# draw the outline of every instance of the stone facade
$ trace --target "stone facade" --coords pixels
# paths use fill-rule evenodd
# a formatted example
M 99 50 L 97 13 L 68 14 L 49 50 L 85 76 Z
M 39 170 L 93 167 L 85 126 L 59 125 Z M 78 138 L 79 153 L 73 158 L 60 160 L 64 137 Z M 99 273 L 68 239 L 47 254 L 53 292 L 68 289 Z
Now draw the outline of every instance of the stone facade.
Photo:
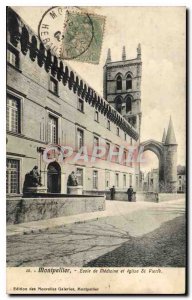
M 169 127 L 168 125 L 167 135 L 164 129 L 164 131 L 163 135 L 162 142 L 159 142 L 154 140 L 150 140 L 143 142 L 140 144 L 143 148 L 143 151 L 147 151 L 147 150 L 151 151 L 156 154 L 159 160 L 159 192 L 176 193 L 177 191 L 177 146 L 178 146 L 176 141 L 172 120 L 170 116 Z
M 131 183 L 136 190 L 136 182 L 139 174 L 136 166 L 115 162 L 110 162 L 104 159 L 98 159 L 94 162 L 79 161 L 75 164 L 72 160 L 66 159 L 61 162 L 55 162 L 51 166 L 43 160 L 43 152 L 47 145 L 51 144 L 49 128 L 54 126 L 55 142 L 60 145 L 67 145 L 73 148 L 76 154 L 78 150 L 78 132 L 83 133 L 83 144 L 88 146 L 91 151 L 96 137 L 100 145 L 118 147 L 137 144 L 139 140 L 139 133 L 138 128 L 134 127 L 119 113 L 114 109 L 111 96 L 105 100 L 68 66 L 65 61 L 61 61 L 44 49 L 37 37 L 22 21 L 12 9 L 8 9 L 7 48 L 8 52 L 7 81 L 7 98 L 13 106 L 12 100 L 17 102 L 17 107 L 10 107 L 13 113 L 18 110 L 17 120 L 20 127 L 15 130 L 10 129 L 13 121 L 7 116 L 8 125 L 7 136 L 8 182 L 8 198 L 17 195 L 22 196 L 23 185 L 26 173 L 37 165 L 42 178 L 42 185 L 51 192 L 50 185 L 57 181 L 56 192 L 67 193 L 67 178 L 72 171 L 79 172 L 84 192 L 90 191 L 95 192 L 108 190 L 114 184 L 117 190 L 126 190 Z M 140 101 L 140 79 L 134 79 L 134 87 L 139 83 L 135 104 L 139 105 Z M 136 69 L 130 65 L 130 70 L 137 78 Z M 135 63 L 140 66 L 141 62 L 137 59 Z M 125 70 L 121 69 L 124 75 Z M 11 183 L 13 187 L 9 188 Z
M 140 134 L 141 122 L 141 78 L 142 72 L 141 51 L 141 47 L 139 43 L 137 50 L 137 57 L 134 59 L 126 59 L 125 47 L 123 47 L 122 60 L 115 62 L 111 61 L 111 51 L 109 48 L 107 59 L 104 68 L 103 91 L 103 95 L 111 105 L 117 109 L 138 131 Z
M 54 218 L 64 216 L 79 214 L 89 212 L 101 211 L 105 210 L 105 200 L 104 196 L 78 196 L 74 197 L 50 198 L 52 199 L 46 198 L 23 198 L 19 200 L 7 200 L 7 214 L 6 212 L 7 220 L 7 224 L 16 224 L 34 221 Z

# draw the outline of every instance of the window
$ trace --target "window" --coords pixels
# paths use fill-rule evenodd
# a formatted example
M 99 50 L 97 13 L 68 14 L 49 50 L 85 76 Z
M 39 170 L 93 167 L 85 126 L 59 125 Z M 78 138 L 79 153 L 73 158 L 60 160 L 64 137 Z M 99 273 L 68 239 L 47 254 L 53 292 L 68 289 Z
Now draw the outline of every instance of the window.
M 99 138 L 95 136 L 94 135 L 93 142 L 93 148 L 96 147 L 100 146 L 99 145 Z M 98 154 L 99 150 L 98 150 L 94 153 Z
M 116 162 L 119 163 L 120 163 L 119 160 L 120 159 L 119 156 L 119 148 L 117 146 L 115 152 L 118 154 L 114 157 L 116 157 Z
M 99 112 L 97 111 L 95 111 L 95 121 L 98 122 L 99 122 Z
M 124 138 L 125 142 L 127 140 L 127 136 L 125 132 L 124 134 Z
M 126 113 L 133 111 L 132 110 L 132 101 L 130 97 L 129 96 L 126 100 Z
M 109 120 L 107 120 L 107 129 L 110 130 L 110 127 L 111 125 Z
M 117 136 L 121 135 L 120 134 L 119 127 L 117 127 L 116 132 L 117 132 Z
M 128 74 L 126 80 L 126 90 L 131 89 L 132 89 L 132 78 L 130 74 Z
M 20 99 L 17 98 L 13 96 L 8 94 L 7 97 L 7 116 L 6 120 L 7 124 L 7 130 L 10 131 L 17 133 L 20 133 Z
M 93 174 L 93 189 L 98 189 L 98 171 L 95 171 L 94 169 Z
M 182 177 L 180 174 L 179 178 L 181 179 Z
M 82 112 L 84 112 L 84 101 L 83 100 L 79 98 L 78 101 L 78 110 Z
M 106 171 L 106 188 L 109 188 L 110 184 L 110 172 L 108 171 Z
M 49 86 L 50 91 L 56 95 L 58 95 L 58 81 L 52 77 L 50 77 L 50 88 Z
M 109 154 L 110 148 L 110 143 L 106 142 L 106 159 L 107 159 Z
M 116 110 L 120 113 L 122 112 L 122 101 L 121 97 L 119 97 L 115 99 L 115 106 Z
M 118 74 L 116 84 L 117 90 L 122 90 L 122 77 L 119 75 Z
M 123 177 L 123 186 L 125 189 L 126 185 L 126 174 L 124 174 Z
M 79 168 L 77 168 L 76 176 L 77 176 L 78 185 L 84 186 L 83 185 L 83 169 Z
M 9 63 L 14 66 L 14 67 L 19 68 L 19 53 L 15 48 L 10 45 L 8 45 L 7 52 L 7 59 L 8 63 Z
M 123 164 L 126 165 L 127 156 L 127 152 L 125 151 L 124 150 L 123 159 Z
M 56 144 L 58 141 L 58 119 L 55 117 L 51 115 L 49 115 L 48 120 L 48 142 L 54 144 Z
M 6 185 L 6 190 L 7 194 L 19 194 L 20 190 L 19 185 L 19 165 L 19 160 L 11 159 L 7 159 L 7 165 L 6 178 L 7 176 Z
M 95 136 L 94 137 L 93 142 L 94 146 L 99 146 L 99 138 Z
M 119 174 L 117 172 L 115 175 L 115 186 L 118 187 L 119 187 Z
M 84 144 L 84 134 L 83 130 L 79 129 L 77 129 L 77 149 L 79 150 Z

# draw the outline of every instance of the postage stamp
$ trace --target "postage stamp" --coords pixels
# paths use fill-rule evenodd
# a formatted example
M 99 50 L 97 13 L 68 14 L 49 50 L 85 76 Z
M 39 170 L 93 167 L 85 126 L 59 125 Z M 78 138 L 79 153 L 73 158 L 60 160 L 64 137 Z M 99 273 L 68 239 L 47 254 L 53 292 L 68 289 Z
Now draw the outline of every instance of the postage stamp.
M 51 50 L 53 54 L 62 59 L 69 60 L 77 60 L 83 62 L 98 64 L 100 56 L 102 46 L 102 42 L 104 33 L 105 17 L 93 14 L 89 14 L 81 8 L 77 7 L 52 7 L 45 12 L 39 24 L 38 33 L 41 41 L 47 50 Z

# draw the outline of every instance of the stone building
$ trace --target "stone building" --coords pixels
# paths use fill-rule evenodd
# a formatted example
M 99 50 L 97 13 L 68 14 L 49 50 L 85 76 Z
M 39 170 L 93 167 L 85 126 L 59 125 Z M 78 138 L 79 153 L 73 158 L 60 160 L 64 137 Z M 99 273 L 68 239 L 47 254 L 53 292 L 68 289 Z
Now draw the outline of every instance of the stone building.
M 177 169 L 177 192 L 180 193 L 185 193 L 186 189 L 186 172 L 185 167 L 181 166 L 178 166 Z
M 133 60 L 126 60 L 124 51 L 121 62 L 110 63 L 110 53 L 108 53 L 107 63 L 104 67 L 104 98 L 93 89 L 73 70 L 69 67 L 65 61 L 61 61 L 44 48 L 38 38 L 13 10 L 9 8 L 8 13 L 7 44 L 7 194 L 9 198 L 22 195 L 25 176 L 36 164 L 41 174 L 42 185 L 51 193 L 67 193 L 67 177 L 73 170 L 77 175 L 78 183 L 83 186 L 84 193 L 94 193 L 107 190 L 114 184 L 117 190 L 126 190 L 131 183 L 135 190 L 138 183 L 139 173 L 138 168 L 135 164 L 117 160 L 110 162 L 103 157 L 94 161 L 89 160 L 76 162 L 67 158 L 59 161 L 57 155 L 54 151 L 49 155 L 56 160 L 49 163 L 45 162 L 43 158 L 44 151 L 49 144 L 67 145 L 73 148 L 75 155 L 83 145 L 87 145 L 90 151 L 95 144 L 105 146 L 108 152 L 111 148 L 117 153 L 124 146 L 123 157 L 127 157 L 127 145 L 139 143 L 141 116 L 140 105 L 141 97 L 140 93 L 141 73 L 141 54 L 140 45 L 138 49 L 137 58 Z
M 142 72 L 141 51 L 141 47 L 139 43 L 137 50 L 137 57 L 133 59 L 126 59 L 126 52 L 125 47 L 123 47 L 122 56 L 122 60 L 118 61 L 112 62 L 111 57 L 111 51 L 109 48 L 106 63 L 104 67 L 103 90 L 103 96 L 130 124 L 138 131 L 140 136 L 141 120 L 141 76 Z
M 159 192 L 159 169 L 152 169 L 149 173 L 148 171 L 145 177 L 144 176 L 143 185 L 143 190 L 146 191 L 153 192 L 157 192 L 155 193 Z
M 162 140 L 161 142 L 152 139 L 145 141 L 139 144 L 143 147 L 143 151 L 152 151 L 157 157 L 159 161 L 159 191 L 161 192 L 176 193 L 177 191 L 177 149 L 178 145 L 176 139 L 173 125 L 171 117 L 170 118 L 168 127 L 167 132 L 164 130 Z

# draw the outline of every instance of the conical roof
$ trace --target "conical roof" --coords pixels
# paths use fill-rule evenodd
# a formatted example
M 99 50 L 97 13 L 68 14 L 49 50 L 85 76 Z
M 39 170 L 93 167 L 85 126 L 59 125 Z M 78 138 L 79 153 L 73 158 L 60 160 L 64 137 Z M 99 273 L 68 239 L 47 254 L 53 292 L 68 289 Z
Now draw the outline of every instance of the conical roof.
M 166 131 L 164 127 L 163 137 L 162 138 L 162 143 L 165 143 L 166 137 Z
M 165 145 L 177 145 L 177 144 L 174 131 L 173 126 L 172 120 L 170 116 L 169 126 L 168 127 L 167 135 L 165 141 Z

